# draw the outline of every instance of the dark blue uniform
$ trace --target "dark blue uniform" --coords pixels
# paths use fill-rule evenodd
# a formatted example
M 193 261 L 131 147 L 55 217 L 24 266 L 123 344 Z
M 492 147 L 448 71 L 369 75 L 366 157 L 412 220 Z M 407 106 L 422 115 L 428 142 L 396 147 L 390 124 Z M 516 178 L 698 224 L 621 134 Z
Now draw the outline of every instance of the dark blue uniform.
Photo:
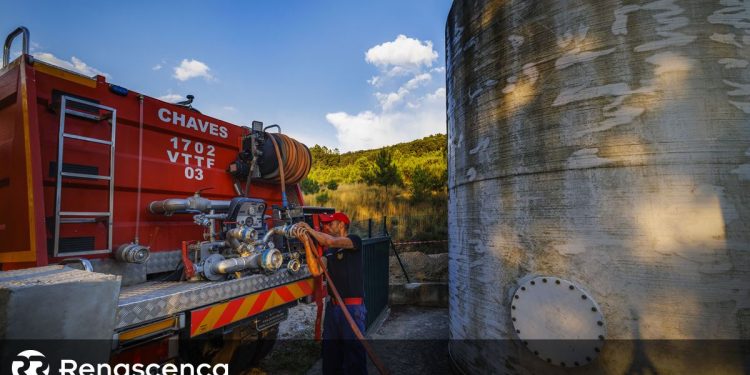
M 357 340 L 342 311 L 342 307 L 329 301 L 326 306 L 322 346 L 323 374 L 367 374 L 366 353 L 361 343 Z M 361 238 L 356 235 L 348 235 L 354 246 L 354 249 L 328 249 L 324 254 L 327 260 L 327 270 L 342 299 L 364 299 L 364 294 Z M 347 304 L 347 309 L 361 332 L 365 331 L 366 310 L 364 304 Z M 329 296 L 333 299 L 333 294 L 329 285 Z

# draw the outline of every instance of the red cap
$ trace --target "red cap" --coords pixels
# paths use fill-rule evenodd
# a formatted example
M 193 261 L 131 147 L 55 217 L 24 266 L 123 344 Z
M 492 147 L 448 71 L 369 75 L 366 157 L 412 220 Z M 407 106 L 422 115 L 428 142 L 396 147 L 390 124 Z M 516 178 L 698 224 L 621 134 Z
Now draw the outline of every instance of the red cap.
M 336 213 L 328 215 L 329 214 L 320 214 L 319 217 L 321 222 L 330 222 L 332 221 L 337 220 L 346 224 L 350 224 L 350 220 L 346 214 L 340 212 L 336 212 Z

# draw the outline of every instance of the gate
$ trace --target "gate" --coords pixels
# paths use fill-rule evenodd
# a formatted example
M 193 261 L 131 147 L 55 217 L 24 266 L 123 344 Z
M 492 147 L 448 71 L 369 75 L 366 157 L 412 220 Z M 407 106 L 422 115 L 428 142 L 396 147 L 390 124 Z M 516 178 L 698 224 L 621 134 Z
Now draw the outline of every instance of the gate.
M 366 327 L 369 328 L 371 324 L 375 321 L 386 308 L 388 303 L 389 289 L 389 261 L 390 237 L 386 236 L 362 239 L 364 293 L 365 305 L 367 312 Z

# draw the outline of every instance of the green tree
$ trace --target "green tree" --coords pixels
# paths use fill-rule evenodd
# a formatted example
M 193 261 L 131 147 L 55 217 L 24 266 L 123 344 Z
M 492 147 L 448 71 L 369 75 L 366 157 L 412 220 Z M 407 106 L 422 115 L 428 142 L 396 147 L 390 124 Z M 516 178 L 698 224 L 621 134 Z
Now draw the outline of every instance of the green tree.
M 333 191 L 337 190 L 338 186 L 338 182 L 335 180 L 330 180 L 326 185 L 327 189 Z
M 313 194 L 317 193 L 320 189 L 320 187 L 318 183 L 314 180 L 310 178 L 306 178 L 301 181 L 300 186 L 302 190 L 305 194 Z
M 330 199 L 330 196 L 326 193 L 328 192 L 323 192 L 315 197 L 317 204 L 321 205 L 325 205 Z
M 391 151 L 387 148 L 382 148 L 378 153 L 375 158 L 374 164 L 371 166 L 370 170 L 365 172 L 363 176 L 364 181 L 369 185 L 377 185 L 385 187 L 386 196 L 388 196 L 388 187 L 393 185 L 398 186 L 403 186 L 403 182 L 397 166 L 393 161 L 393 156 Z
M 419 202 L 425 200 L 430 194 L 434 181 L 432 174 L 420 166 L 418 166 L 412 171 L 410 190 L 412 201 Z

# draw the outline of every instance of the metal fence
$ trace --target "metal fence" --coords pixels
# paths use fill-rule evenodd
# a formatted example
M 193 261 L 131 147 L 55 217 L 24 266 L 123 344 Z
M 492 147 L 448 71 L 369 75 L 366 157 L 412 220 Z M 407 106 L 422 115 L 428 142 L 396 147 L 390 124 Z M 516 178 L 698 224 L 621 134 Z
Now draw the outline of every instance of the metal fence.
M 447 221 L 445 217 L 437 217 L 433 215 L 406 215 L 402 216 L 385 216 L 374 219 L 351 221 L 349 232 L 358 235 L 363 238 L 383 236 L 390 236 L 400 252 L 418 251 L 427 254 L 447 253 L 448 244 Z M 389 255 L 396 255 L 394 251 Z
M 389 260 L 390 238 L 386 236 L 380 236 L 372 238 L 367 238 L 363 239 L 363 261 L 365 304 L 367 311 L 366 327 L 369 327 L 379 316 L 387 306 L 389 293 Z
M 378 218 L 363 220 L 356 220 L 351 222 L 349 232 L 359 235 L 363 238 L 368 237 L 374 237 L 388 233 L 395 242 L 419 240 L 432 240 L 447 239 L 448 235 L 447 222 L 447 218 L 443 217 L 437 217 L 433 215 L 405 215 L 401 216 L 385 216 Z

